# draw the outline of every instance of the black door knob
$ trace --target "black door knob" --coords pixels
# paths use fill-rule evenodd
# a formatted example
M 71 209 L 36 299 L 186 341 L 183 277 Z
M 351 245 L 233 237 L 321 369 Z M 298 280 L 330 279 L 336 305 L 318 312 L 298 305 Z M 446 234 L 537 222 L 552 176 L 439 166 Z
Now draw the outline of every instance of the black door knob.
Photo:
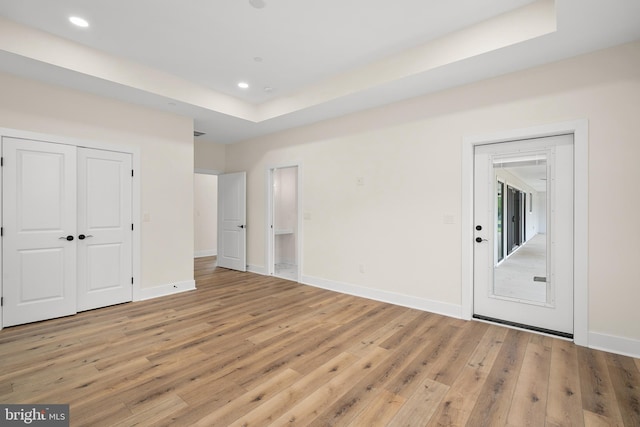
M 476 228 L 476 230 L 480 231 L 482 230 L 482 226 L 481 225 L 477 225 L 475 228 Z
M 66 238 L 67 241 L 73 241 L 74 239 L 75 238 L 71 235 L 68 235 Z
M 474 240 L 478 243 L 480 243 L 484 240 L 480 237 L 478 237 Z
M 81 234 L 77 237 L 81 240 L 83 240 L 87 237 L 83 234 Z

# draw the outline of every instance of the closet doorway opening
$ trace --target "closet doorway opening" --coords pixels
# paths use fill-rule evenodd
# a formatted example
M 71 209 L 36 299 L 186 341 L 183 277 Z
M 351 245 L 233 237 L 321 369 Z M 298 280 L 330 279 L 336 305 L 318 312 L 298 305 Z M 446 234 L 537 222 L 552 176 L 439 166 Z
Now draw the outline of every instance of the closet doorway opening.
M 290 166 L 273 168 L 269 169 L 269 214 L 268 225 L 269 245 L 268 256 L 269 274 L 289 280 L 299 281 L 300 271 L 299 205 L 299 167 L 295 166 Z

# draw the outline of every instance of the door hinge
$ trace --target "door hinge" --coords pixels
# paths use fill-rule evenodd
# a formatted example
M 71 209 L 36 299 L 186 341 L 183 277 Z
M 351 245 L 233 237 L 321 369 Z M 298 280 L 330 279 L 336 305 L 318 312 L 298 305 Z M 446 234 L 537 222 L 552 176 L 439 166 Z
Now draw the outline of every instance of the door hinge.
M 5 297 L 0 297 L 0 306 L 3 306 L 4 298 Z
M 133 286 L 134 282 L 134 277 L 132 277 L 131 279 L 131 283 Z
M 0 227 L 0 237 L 3 236 L 3 231 L 4 231 L 3 227 Z
M 132 168 L 131 172 L 131 176 L 134 177 L 134 171 Z
M 131 227 L 132 232 L 134 229 L 134 225 L 132 222 Z
M 4 162 L 4 158 L 2 157 L 0 157 L 0 167 L 2 167 Z

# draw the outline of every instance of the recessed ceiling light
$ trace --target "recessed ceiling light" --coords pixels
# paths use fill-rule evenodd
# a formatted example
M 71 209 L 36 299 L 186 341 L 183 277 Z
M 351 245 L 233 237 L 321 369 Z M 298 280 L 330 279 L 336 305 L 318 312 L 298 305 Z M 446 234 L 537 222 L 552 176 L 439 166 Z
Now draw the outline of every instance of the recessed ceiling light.
M 75 25 L 79 27 L 85 28 L 89 26 L 89 25 L 88 21 L 80 17 L 76 16 L 71 16 L 70 18 L 69 16 L 69 21 Z
M 246 82 L 239 82 L 238 85 L 239 88 L 243 89 L 247 89 L 249 88 L 249 84 Z
M 257 62 L 262 62 L 263 60 L 263 58 L 258 56 L 256 57 L 254 57 L 254 61 Z
M 273 92 L 273 88 L 269 86 L 265 86 L 263 89 L 263 90 L 265 93 L 269 93 Z

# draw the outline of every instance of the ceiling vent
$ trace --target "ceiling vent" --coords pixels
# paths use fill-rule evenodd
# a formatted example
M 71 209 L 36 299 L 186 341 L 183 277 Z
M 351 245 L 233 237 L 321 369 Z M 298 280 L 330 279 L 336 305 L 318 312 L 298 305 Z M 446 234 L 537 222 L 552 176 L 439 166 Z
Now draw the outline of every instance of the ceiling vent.
M 198 131 L 194 131 L 194 137 L 198 137 L 203 135 L 206 133 Z

